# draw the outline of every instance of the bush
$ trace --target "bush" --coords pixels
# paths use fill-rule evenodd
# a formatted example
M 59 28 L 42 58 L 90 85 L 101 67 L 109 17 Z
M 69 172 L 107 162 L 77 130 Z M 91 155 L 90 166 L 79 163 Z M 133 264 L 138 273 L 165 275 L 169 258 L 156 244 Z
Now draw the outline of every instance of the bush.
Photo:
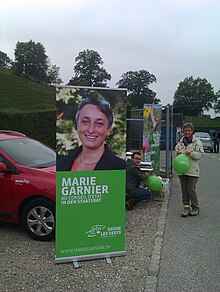
M 1 129 L 6 130 L 11 130 L 21 132 L 28 136 L 40 141 L 50 146 L 55 149 L 56 143 L 56 132 L 55 128 L 56 120 L 56 110 L 44 110 L 46 111 L 23 112 L 14 112 L 0 111 L 0 121 Z

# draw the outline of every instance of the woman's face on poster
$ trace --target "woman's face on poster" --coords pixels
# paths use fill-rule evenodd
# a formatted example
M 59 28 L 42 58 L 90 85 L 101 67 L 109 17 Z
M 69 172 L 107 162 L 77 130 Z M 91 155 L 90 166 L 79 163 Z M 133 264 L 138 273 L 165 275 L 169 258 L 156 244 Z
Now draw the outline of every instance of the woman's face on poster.
M 106 136 L 110 134 L 110 130 L 111 130 L 107 116 L 101 111 L 97 105 L 87 104 L 81 109 L 78 120 L 77 125 L 77 131 L 80 139 L 84 147 L 90 148 L 91 149 L 95 149 L 99 147 L 104 143 Z

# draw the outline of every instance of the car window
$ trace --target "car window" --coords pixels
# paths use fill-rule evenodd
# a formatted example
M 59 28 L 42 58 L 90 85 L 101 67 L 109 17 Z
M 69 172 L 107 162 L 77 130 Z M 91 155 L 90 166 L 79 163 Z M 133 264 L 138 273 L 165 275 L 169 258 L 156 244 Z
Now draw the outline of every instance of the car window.
M 12 139 L 8 140 L 0 141 L 0 148 L 5 152 L 14 160 L 18 163 L 22 165 L 31 167 L 36 168 L 40 168 L 52 166 L 56 164 L 56 155 L 55 151 L 37 141 L 33 140 L 29 138 L 23 138 L 21 139 Z
M 204 132 L 196 132 L 195 135 L 197 138 L 210 138 L 210 135 L 208 133 Z
M 0 154 L 0 162 L 2 162 L 9 168 L 7 169 L 15 170 L 16 169 L 5 157 Z

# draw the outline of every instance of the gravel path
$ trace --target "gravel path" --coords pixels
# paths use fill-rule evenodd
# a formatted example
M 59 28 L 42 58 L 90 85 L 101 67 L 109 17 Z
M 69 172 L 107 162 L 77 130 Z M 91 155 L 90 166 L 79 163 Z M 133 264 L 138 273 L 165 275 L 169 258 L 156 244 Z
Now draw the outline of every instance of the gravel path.
M 148 201 L 137 204 L 134 210 L 130 211 L 126 211 L 126 228 L 127 232 L 126 239 L 126 248 L 127 252 L 126 256 L 113 258 L 110 265 L 103 259 L 80 262 L 80 268 L 75 269 L 71 263 L 59 264 L 55 264 L 55 242 L 40 242 L 34 241 L 27 236 L 20 226 L 4 223 L 0 223 L 0 292 L 22 291 L 29 292 L 36 291 L 43 292 L 56 291 L 93 292 L 139 292 L 144 291 L 148 270 L 154 245 L 155 236 L 157 229 L 158 218 L 161 207 L 161 202 L 153 201 Z

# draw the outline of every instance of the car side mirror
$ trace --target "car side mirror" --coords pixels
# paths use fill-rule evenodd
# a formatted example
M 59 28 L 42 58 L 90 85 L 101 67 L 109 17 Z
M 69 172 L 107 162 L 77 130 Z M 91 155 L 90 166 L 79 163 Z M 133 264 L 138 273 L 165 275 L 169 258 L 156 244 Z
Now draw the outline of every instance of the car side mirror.
M 0 163 L 0 172 L 8 172 L 9 170 L 5 163 L 1 162 Z

